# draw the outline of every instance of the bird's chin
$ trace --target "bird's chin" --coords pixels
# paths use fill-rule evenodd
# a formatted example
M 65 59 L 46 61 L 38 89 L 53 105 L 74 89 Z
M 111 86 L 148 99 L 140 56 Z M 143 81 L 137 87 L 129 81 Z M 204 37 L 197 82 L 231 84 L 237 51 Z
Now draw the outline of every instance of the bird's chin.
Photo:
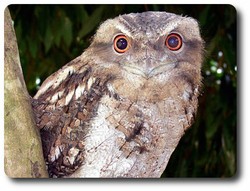
M 140 76 L 146 79 L 148 79 L 152 78 L 156 76 L 167 72 L 176 66 L 176 62 L 170 62 L 168 63 L 164 63 L 160 64 L 155 67 L 150 67 L 152 68 L 146 67 L 141 67 L 133 65 L 124 65 L 122 66 L 125 71 L 135 75 Z

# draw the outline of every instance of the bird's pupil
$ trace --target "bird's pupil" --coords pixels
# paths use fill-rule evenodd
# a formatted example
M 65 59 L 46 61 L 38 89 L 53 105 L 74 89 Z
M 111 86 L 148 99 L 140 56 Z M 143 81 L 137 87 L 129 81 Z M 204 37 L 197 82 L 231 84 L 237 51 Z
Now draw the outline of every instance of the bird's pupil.
M 127 40 L 125 38 L 121 38 L 116 42 L 118 43 L 116 43 L 118 48 L 122 50 L 126 49 L 127 47 Z
M 177 37 L 173 36 L 171 37 L 169 37 L 168 41 L 168 45 L 173 48 L 177 47 L 179 43 L 179 39 Z

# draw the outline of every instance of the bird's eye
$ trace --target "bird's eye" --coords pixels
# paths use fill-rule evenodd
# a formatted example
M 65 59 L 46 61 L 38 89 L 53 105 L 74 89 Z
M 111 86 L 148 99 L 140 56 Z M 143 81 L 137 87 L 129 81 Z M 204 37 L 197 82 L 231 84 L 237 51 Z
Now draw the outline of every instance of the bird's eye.
M 114 47 L 115 51 L 119 53 L 123 53 L 127 51 L 129 47 L 129 43 L 127 37 L 124 35 L 119 35 L 115 37 L 114 42 Z
M 168 35 L 166 39 L 166 42 L 165 42 L 168 49 L 172 51 L 176 51 L 180 49 L 182 46 L 182 39 L 180 35 L 176 33 L 172 33 Z

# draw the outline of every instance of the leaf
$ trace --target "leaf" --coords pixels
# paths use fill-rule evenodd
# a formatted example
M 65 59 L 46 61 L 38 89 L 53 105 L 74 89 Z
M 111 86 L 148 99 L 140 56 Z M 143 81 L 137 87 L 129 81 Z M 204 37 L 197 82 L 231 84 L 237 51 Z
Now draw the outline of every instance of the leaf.
M 206 6 L 204 10 L 200 13 L 199 19 L 199 23 L 203 26 L 205 26 L 205 25 L 207 21 L 207 19 L 210 13 L 209 10 L 210 12 L 210 6 Z
M 51 28 L 49 27 L 47 27 L 46 30 L 44 42 L 45 48 L 45 53 L 47 53 L 50 49 L 52 44 L 53 38 L 54 40 L 53 33 L 51 32 Z
M 37 46 L 37 42 L 34 40 L 29 40 L 28 42 L 29 50 L 31 54 L 32 57 L 35 58 L 36 58 L 37 50 L 38 50 Z
M 91 32 L 92 30 L 96 28 L 101 20 L 103 12 L 103 9 L 105 9 L 101 6 L 97 8 L 90 17 L 86 18 L 85 22 L 83 23 L 83 27 L 78 34 L 79 37 L 81 38 L 85 36 Z
M 72 24 L 68 17 L 66 17 L 64 18 L 64 22 L 63 31 L 62 29 L 63 33 L 62 37 L 67 46 L 71 46 L 70 45 L 72 42 L 73 37 L 72 30 Z

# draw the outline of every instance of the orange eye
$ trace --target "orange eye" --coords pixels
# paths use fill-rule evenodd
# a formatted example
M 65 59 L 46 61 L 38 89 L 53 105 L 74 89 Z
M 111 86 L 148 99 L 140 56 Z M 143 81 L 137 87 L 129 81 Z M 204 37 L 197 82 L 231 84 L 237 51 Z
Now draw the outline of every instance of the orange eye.
M 168 35 L 166 39 L 166 42 L 165 42 L 168 49 L 172 51 L 176 51 L 180 49 L 182 46 L 182 39 L 180 35 L 176 33 L 172 33 Z
M 129 45 L 128 38 L 124 35 L 119 35 L 115 37 L 114 42 L 114 47 L 115 51 L 119 53 L 123 53 L 127 51 L 129 47 Z

